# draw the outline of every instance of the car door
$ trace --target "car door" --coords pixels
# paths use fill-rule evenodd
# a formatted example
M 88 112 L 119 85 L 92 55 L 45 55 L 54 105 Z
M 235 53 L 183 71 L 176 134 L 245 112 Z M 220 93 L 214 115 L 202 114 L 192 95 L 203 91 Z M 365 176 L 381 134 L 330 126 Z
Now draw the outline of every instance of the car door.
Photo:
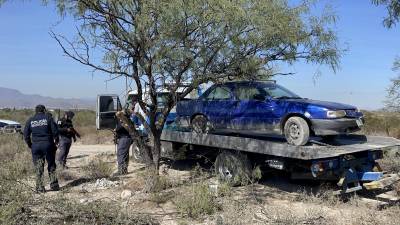
M 233 98 L 232 90 L 228 86 L 224 85 L 217 85 L 212 88 L 209 92 L 205 94 L 201 100 L 200 104 L 202 105 L 202 111 L 207 117 L 212 124 L 214 129 L 224 129 L 228 128 L 230 121 L 232 112 L 235 108 L 235 102 Z
M 268 132 L 275 133 L 276 125 L 276 117 L 275 113 L 276 107 L 276 102 L 269 97 L 266 92 L 256 86 L 246 85 L 241 86 L 237 86 L 235 89 L 235 96 L 237 100 L 237 106 L 232 115 L 232 123 L 235 129 L 246 130 L 250 130 L 256 132 Z
M 97 99 L 96 114 L 96 127 L 98 130 L 107 129 L 114 129 L 116 126 L 116 115 L 115 117 L 116 112 L 122 110 L 122 108 L 118 95 L 98 95 Z

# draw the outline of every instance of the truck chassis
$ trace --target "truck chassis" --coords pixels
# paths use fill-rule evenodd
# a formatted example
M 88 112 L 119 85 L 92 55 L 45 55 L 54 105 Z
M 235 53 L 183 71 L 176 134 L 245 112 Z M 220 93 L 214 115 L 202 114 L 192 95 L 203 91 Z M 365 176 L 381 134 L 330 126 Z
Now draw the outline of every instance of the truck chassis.
M 368 191 L 385 190 L 400 180 L 399 174 L 386 174 L 375 161 L 383 157 L 383 151 L 397 149 L 400 145 L 400 140 L 388 137 L 353 135 L 339 137 L 329 144 L 313 139 L 308 146 L 295 146 L 287 144 L 283 138 L 260 136 L 239 136 L 231 134 L 201 134 L 170 129 L 164 129 L 162 136 L 162 150 L 164 154 L 170 155 L 183 150 L 204 150 L 213 151 L 218 154 L 215 167 L 216 172 L 222 179 L 232 178 L 235 171 L 231 171 L 225 175 L 224 171 L 242 167 L 250 163 L 253 169 L 256 165 L 264 167 L 290 172 L 292 179 L 334 180 L 340 188 L 336 194 L 344 194 L 364 190 Z M 236 157 L 234 161 L 236 164 L 227 169 L 226 165 L 221 169 L 217 162 L 219 157 L 226 157 L 228 153 L 229 158 Z M 380 201 L 384 200 L 383 195 L 389 198 L 388 202 L 383 201 L 382 203 L 397 203 L 400 199 L 393 196 L 393 192 L 380 193 Z

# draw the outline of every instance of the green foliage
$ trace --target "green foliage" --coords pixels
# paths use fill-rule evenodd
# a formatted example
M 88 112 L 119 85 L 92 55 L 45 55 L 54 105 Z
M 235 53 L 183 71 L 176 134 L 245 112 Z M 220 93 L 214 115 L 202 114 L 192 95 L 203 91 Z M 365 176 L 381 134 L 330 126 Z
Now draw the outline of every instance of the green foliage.
M 386 17 L 383 22 L 385 24 L 383 25 L 389 28 L 393 27 L 395 24 L 399 22 L 400 18 L 400 1 L 396 0 L 372 0 L 372 2 L 376 5 L 382 5 L 386 7 L 387 11 L 387 17 Z
M 198 218 L 202 216 L 212 214 L 217 211 L 221 206 L 215 201 L 215 197 L 210 193 L 208 185 L 201 183 L 196 183 L 191 186 L 189 191 L 182 195 L 177 198 L 176 204 L 177 208 L 181 214 L 193 218 Z
M 387 91 L 388 92 L 387 97 L 385 102 L 387 110 L 388 109 L 394 111 L 400 111 L 400 75 L 399 75 L 395 78 L 391 79 L 391 83 Z M 393 65 L 393 71 L 400 71 L 400 58 L 398 57 L 397 56 Z
M 246 75 L 252 77 L 259 68 L 266 66 L 271 69 L 270 63 L 277 61 L 293 62 L 300 59 L 304 59 L 308 62 L 330 65 L 333 69 L 337 69 L 340 52 L 337 45 L 337 40 L 334 31 L 328 26 L 336 21 L 336 17 L 327 10 L 322 17 L 317 17 L 310 14 L 310 8 L 312 4 L 306 1 L 292 8 L 287 1 L 279 0 L 268 1 L 250 0 L 232 1 L 228 0 L 186 1 L 179 0 L 147 1 L 126 1 L 106 0 L 98 1 L 88 0 L 75 2 L 58 0 L 58 9 L 63 13 L 71 13 L 76 19 L 85 18 L 78 36 L 80 41 L 72 43 L 72 47 L 81 46 L 85 49 L 95 44 L 97 48 L 105 49 L 103 60 L 107 67 L 89 62 L 85 52 L 72 52 L 70 56 L 84 64 L 115 74 L 130 75 L 136 74 L 125 74 L 130 62 L 125 59 L 136 58 L 139 72 L 138 76 L 152 76 L 166 80 L 180 76 L 178 72 L 182 73 L 181 82 L 186 81 L 200 83 L 230 75 L 234 77 Z M 140 46 L 139 52 L 133 51 Z

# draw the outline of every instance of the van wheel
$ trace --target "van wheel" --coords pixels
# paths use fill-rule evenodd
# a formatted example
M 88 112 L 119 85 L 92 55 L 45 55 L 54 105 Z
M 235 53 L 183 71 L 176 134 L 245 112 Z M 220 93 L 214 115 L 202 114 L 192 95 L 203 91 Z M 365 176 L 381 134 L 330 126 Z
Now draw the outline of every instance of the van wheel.
M 286 122 L 284 126 L 284 132 L 286 139 L 288 143 L 293 145 L 300 146 L 304 145 L 308 142 L 310 134 L 310 129 L 307 123 L 303 118 L 294 116 L 296 117 L 290 117 Z
M 192 119 L 191 124 L 192 130 L 196 133 L 202 134 L 204 133 L 208 133 L 210 130 L 210 124 L 207 118 L 203 115 L 197 115 Z
M 218 155 L 215 162 L 215 172 L 219 179 L 226 182 L 232 186 L 246 185 L 250 182 L 252 177 L 251 168 L 251 164 L 249 160 L 246 155 L 239 153 L 233 153 L 229 151 L 224 151 Z

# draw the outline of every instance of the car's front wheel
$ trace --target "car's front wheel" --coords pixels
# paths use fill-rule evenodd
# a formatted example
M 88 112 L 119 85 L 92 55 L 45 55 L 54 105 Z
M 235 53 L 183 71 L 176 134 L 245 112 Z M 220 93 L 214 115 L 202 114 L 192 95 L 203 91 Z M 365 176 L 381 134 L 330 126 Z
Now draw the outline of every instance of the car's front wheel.
M 291 117 L 285 122 L 284 129 L 284 134 L 288 143 L 293 145 L 300 146 L 304 145 L 308 142 L 310 134 L 310 129 L 307 123 L 303 118 L 294 116 L 295 117 Z

